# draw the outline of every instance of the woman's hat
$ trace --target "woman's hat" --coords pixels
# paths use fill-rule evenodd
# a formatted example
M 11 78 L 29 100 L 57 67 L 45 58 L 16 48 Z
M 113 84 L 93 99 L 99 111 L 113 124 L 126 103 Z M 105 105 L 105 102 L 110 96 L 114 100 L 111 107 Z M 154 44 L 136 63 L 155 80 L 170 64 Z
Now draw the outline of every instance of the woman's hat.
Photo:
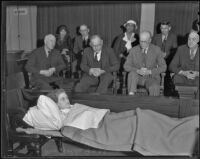
M 137 23 L 133 20 L 129 20 L 125 23 L 124 24 L 123 26 L 126 27 L 127 24 L 131 24 L 135 25 L 136 30 L 137 28 Z

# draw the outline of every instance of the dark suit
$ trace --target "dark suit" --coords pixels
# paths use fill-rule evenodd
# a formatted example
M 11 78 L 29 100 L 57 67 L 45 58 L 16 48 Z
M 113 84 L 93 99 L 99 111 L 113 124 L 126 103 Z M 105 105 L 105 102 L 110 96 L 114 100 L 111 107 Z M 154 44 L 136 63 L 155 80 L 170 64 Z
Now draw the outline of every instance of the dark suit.
M 152 94 L 156 94 L 159 95 L 160 93 L 160 73 L 165 72 L 166 70 L 166 64 L 162 54 L 163 54 L 159 47 L 152 44 L 151 43 L 148 49 L 147 53 L 143 58 L 143 54 L 141 49 L 139 45 L 136 46 L 131 49 L 126 61 L 124 65 L 124 69 L 128 72 L 129 72 L 128 77 L 128 91 L 131 92 L 136 92 L 137 87 L 138 83 L 140 85 L 145 85 L 148 90 L 150 95 Z M 139 75 L 136 71 L 143 67 L 144 67 L 152 71 L 152 75 L 148 76 L 143 76 Z
M 186 78 L 185 76 L 181 75 L 178 74 L 180 70 L 186 71 L 191 70 L 195 71 L 199 71 L 199 48 L 198 48 L 194 58 L 192 61 L 190 58 L 190 50 L 188 46 L 187 45 L 183 45 L 179 47 L 178 48 L 177 53 L 175 55 L 172 61 L 169 66 L 169 69 L 170 71 L 175 73 L 174 78 L 174 83 L 177 84 L 195 85 L 199 85 L 199 77 L 196 77 L 195 80 L 191 80 Z
M 91 37 L 88 37 L 88 39 L 85 46 L 83 46 L 83 41 L 82 36 L 77 36 L 76 38 L 75 36 L 74 46 L 73 50 L 75 54 L 78 54 L 79 52 L 84 50 L 84 48 L 89 47 L 90 39 L 89 38 Z
M 76 38 L 75 36 L 73 51 L 75 54 L 77 60 L 75 61 L 74 61 L 73 65 L 74 69 L 73 69 L 74 71 L 72 72 L 76 72 L 76 70 L 78 70 L 76 69 L 80 70 L 80 65 L 82 57 L 82 53 L 85 48 L 90 47 L 89 42 L 90 44 L 90 40 L 89 38 L 91 37 L 88 37 L 87 42 L 86 40 L 84 44 L 82 36 L 77 36 Z M 76 68 L 77 67 L 78 67 L 77 69 Z
M 119 63 L 114 53 L 113 49 L 105 47 L 102 48 L 100 61 L 101 63 L 101 64 L 100 68 L 106 72 L 99 77 L 100 78 L 93 76 L 89 75 L 89 72 L 90 68 L 96 68 L 95 63 L 94 55 L 94 51 L 90 47 L 85 49 L 83 55 L 81 63 L 81 69 L 82 69 L 84 73 L 83 77 L 78 85 L 76 86 L 75 91 L 80 92 L 86 92 L 88 88 L 92 85 L 95 85 L 99 83 L 98 87 L 96 92 L 101 93 L 106 93 L 109 85 L 112 81 L 112 75 L 111 73 L 118 70 L 119 68 Z
M 120 72 L 123 71 L 123 66 L 125 62 L 125 58 L 120 58 L 120 54 L 124 55 L 126 58 L 128 54 L 127 49 L 125 46 L 126 45 L 126 41 L 123 40 L 124 36 L 124 33 L 123 33 L 119 35 L 116 40 L 114 44 L 113 48 L 115 52 L 117 57 L 121 64 L 120 65 Z M 133 47 L 139 44 L 139 38 L 137 34 L 135 34 L 134 37 L 136 39 L 135 41 L 131 43 L 132 47 Z
M 55 82 L 60 80 L 59 76 L 59 72 L 65 68 L 67 68 L 66 67 L 61 55 L 58 50 L 52 50 L 47 58 L 46 53 L 44 47 L 40 47 L 40 48 L 35 49 L 31 54 L 25 67 L 28 72 L 31 73 L 31 81 L 30 81 L 32 85 L 40 88 L 41 89 L 51 89 L 50 83 Z M 44 77 L 46 76 L 39 74 L 40 70 L 46 70 L 52 67 L 55 67 L 56 71 L 51 77 Z
M 174 34 L 170 32 L 169 33 L 166 40 L 165 45 L 165 50 L 161 50 L 164 52 L 166 52 L 166 62 L 168 66 L 171 61 L 173 57 L 175 52 L 174 51 L 173 49 L 177 48 L 177 36 Z M 154 44 L 158 46 L 162 49 L 162 34 L 156 34 L 153 39 L 152 42 Z

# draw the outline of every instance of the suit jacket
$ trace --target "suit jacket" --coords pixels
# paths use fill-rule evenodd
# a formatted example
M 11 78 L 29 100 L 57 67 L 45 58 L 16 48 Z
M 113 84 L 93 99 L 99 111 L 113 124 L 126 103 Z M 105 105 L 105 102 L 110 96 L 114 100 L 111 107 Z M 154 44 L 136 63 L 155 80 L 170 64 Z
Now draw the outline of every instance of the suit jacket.
M 182 70 L 187 71 L 185 70 L 190 70 L 190 68 L 188 64 L 189 64 L 190 60 L 190 50 L 188 46 L 187 45 L 183 45 L 179 47 L 178 48 L 178 49 L 172 61 L 169 66 L 169 69 L 170 71 L 176 73 L 177 75 L 179 71 Z M 196 54 L 194 58 L 195 62 L 195 70 L 193 71 L 199 71 L 199 46 L 196 53 Z
M 155 77 L 157 76 L 159 78 L 160 75 L 159 74 L 166 71 L 166 63 L 163 57 L 163 53 L 159 47 L 152 44 L 150 44 L 150 45 L 147 52 L 146 59 L 146 68 L 151 70 L 152 72 L 152 76 Z M 143 67 L 143 62 L 142 51 L 139 45 L 137 45 L 131 49 L 126 61 L 124 65 L 124 69 L 129 72 L 134 71 L 136 72 L 137 70 Z
M 83 45 L 83 41 L 82 36 L 78 36 L 75 38 L 73 52 L 76 54 L 80 53 L 79 52 L 84 50 Z M 90 38 L 89 40 L 90 36 L 89 38 L 88 36 L 87 47 L 89 47 L 89 46 Z
M 166 57 L 168 57 L 171 52 L 171 49 L 176 48 L 177 48 L 177 36 L 174 34 L 170 32 L 169 33 L 167 37 L 165 46 L 165 50 L 167 54 Z M 161 49 L 162 47 L 162 34 L 156 34 L 153 39 L 152 42 L 154 44 L 160 47 Z
M 116 40 L 114 44 L 114 47 L 113 48 L 115 52 L 118 59 L 120 58 L 120 54 L 124 54 L 126 57 L 128 53 L 127 54 L 127 50 L 125 46 L 126 45 L 126 41 L 123 40 L 124 36 L 124 33 L 123 33 L 119 35 Z M 136 35 L 135 33 L 134 38 L 137 40 L 131 43 L 132 44 L 132 48 L 133 47 L 139 44 L 139 38 L 137 34 Z
M 101 69 L 105 70 L 107 72 L 111 72 L 118 71 L 119 69 L 119 61 L 118 61 L 112 48 L 104 47 L 102 47 L 101 57 L 102 67 Z M 85 73 L 89 74 L 89 70 L 90 68 L 94 68 L 94 52 L 91 47 L 85 49 L 83 55 L 80 67 L 81 67 L 81 68 Z
M 59 72 L 63 69 L 67 67 L 66 66 L 61 55 L 58 50 L 53 49 L 47 58 L 46 53 L 44 47 L 41 47 L 34 50 L 33 51 L 29 57 L 28 61 L 25 67 L 25 68 L 28 72 L 32 73 L 32 79 L 43 78 L 45 78 L 46 77 L 45 76 L 39 74 L 40 70 L 45 70 L 50 68 L 51 67 L 55 67 L 56 71 L 52 76 L 53 77 L 58 77 Z M 50 78 L 51 77 L 47 77 L 46 78 Z

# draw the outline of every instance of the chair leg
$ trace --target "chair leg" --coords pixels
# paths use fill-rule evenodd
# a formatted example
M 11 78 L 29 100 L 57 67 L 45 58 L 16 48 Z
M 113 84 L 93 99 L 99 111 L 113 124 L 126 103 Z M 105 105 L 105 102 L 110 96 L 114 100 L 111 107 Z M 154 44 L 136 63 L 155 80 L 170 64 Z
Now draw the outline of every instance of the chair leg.
M 28 151 L 27 155 L 29 156 L 30 155 L 37 156 L 41 156 L 41 149 L 40 142 L 33 142 L 28 145 L 27 146 Z
M 62 138 L 54 138 L 56 144 L 59 152 L 63 152 L 63 149 Z
M 16 153 L 22 149 L 25 148 L 26 144 L 27 143 L 23 143 L 23 142 L 18 145 L 20 146 L 17 146 L 14 150 L 15 154 Z
M 14 153 L 13 146 L 13 141 L 11 139 L 9 142 L 7 154 L 8 157 L 13 157 Z
M 41 156 L 41 148 L 40 143 L 35 143 L 36 156 Z

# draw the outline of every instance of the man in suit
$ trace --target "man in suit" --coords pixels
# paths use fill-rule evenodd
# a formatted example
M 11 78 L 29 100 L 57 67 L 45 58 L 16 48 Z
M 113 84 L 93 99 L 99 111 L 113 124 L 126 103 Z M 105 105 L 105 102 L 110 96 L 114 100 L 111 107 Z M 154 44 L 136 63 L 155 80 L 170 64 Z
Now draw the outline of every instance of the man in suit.
M 160 47 L 161 49 L 164 53 L 163 55 L 166 60 L 167 65 L 169 65 L 169 64 L 171 61 L 174 55 L 175 51 L 175 50 L 177 47 L 177 36 L 173 33 L 171 31 L 171 26 L 170 22 L 162 22 L 160 26 L 161 33 L 160 34 L 156 34 L 153 39 L 152 42 L 154 44 Z
M 90 31 L 87 25 L 83 24 L 79 27 L 79 31 L 80 35 L 76 37 L 75 38 L 73 51 L 75 54 L 77 60 L 74 61 L 72 65 L 73 65 L 72 68 L 73 66 L 72 72 L 77 72 L 75 71 L 80 70 L 80 65 L 83 53 L 83 50 L 88 47 L 90 47 L 89 42 L 90 44 L 90 40 L 89 31 Z
M 52 89 L 52 86 L 55 85 L 59 85 L 60 83 L 61 78 L 59 76 L 59 72 L 66 67 L 66 66 L 61 55 L 58 50 L 55 50 L 54 48 L 56 40 L 54 35 L 50 34 L 49 34 L 45 36 L 44 41 L 44 46 L 36 49 L 32 52 L 25 67 L 28 72 L 31 73 L 31 79 L 30 81 L 31 85 L 39 89 Z
M 106 93 L 109 85 L 112 82 L 113 76 L 111 73 L 118 70 L 119 68 L 119 63 L 115 54 L 112 48 L 104 47 L 103 44 L 103 40 L 97 35 L 93 35 L 90 40 L 90 45 L 91 47 L 85 49 L 83 55 L 81 63 L 81 69 L 83 70 L 84 74 L 81 80 L 77 85 L 75 89 L 76 92 L 86 92 L 90 86 L 94 85 L 98 85 L 96 92 L 99 93 Z
M 124 65 L 124 69 L 128 72 L 129 72 L 128 77 L 128 89 L 129 95 L 135 95 L 137 89 L 137 85 L 141 85 L 145 86 L 148 91 L 150 96 L 158 96 L 160 93 L 160 73 L 165 72 L 166 70 L 166 65 L 165 61 L 163 57 L 163 53 L 159 47 L 152 44 L 151 43 L 151 33 L 147 31 L 144 31 L 140 33 L 140 45 L 135 46 L 131 49 L 126 61 Z
M 170 71 L 175 73 L 174 78 L 174 82 L 175 84 L 194 85 L 199 86 L 199 48 L 198 44 L 199 40 L 199 36 L 197 32 L 195 31 L 191 31 L 188 38 L 188 43 L 179 47 L 178 48 L 177 52 L 174 57 L 172 61 L 169 66 Z

